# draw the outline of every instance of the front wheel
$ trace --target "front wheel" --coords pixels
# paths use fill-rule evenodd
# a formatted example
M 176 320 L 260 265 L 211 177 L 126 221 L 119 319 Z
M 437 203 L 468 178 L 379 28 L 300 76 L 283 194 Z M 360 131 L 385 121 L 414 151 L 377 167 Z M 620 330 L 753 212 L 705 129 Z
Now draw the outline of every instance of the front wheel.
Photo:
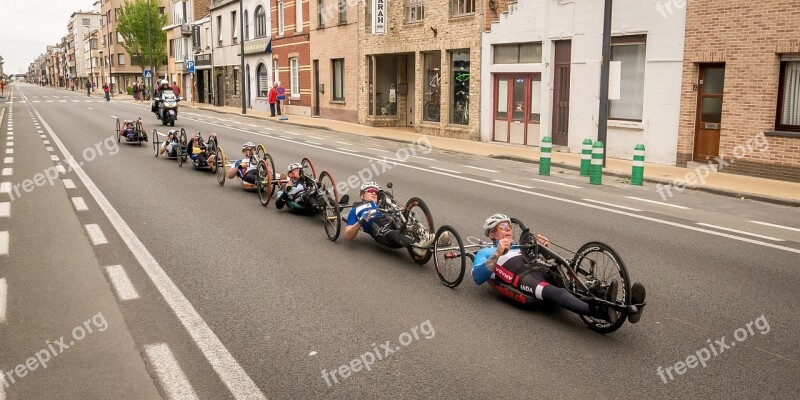
M 302 171 L 305 176 L 310 177 L 315 180 L 317 179 L 317 174 L 313 163 L 308 157 L 302 159 L 301 163 L 302 167 Z
M 591 293 L 580 293 L 600 298 L 606 298 L 610 283 L 615 280 L 618 282 L 617 297 L 616 303 L 622 306 L 630 303 L 630 280 L 627 269 L 619 255 L 609 246 L 600 242 L 589 242 L 580 247 L 573 260 L 571 267 L 580 279 L 589 289 Z M 615 331 L 623 325 L 627 316 L 627 312 L 623 306 L 617 309 L 617 322 L 613 324 L 607 321 L 584 315 L 579 316 L 582 320 L 591 330 L 603 334 L 607 334 Z
M 268 206 L 272 196 L 273 182 L 274 171 L 270 167 L 268 160 L 260 160 L 257 167 L 256 185 L 260 203 L 264 207 Z M 270 157 L 267 153 L 264 157 Z
M 339 201 L 339 195 L 334 178 L 328 171 L 323 171 L 320 175 L 317 185 L 319 193 L 321 193 L 321 199 L 324 203 L 323 220 L 328 238 L 333 241 L 337 240 L 341 230 L 341 221 Z
M 225 169 L 226 165 L 226 158 L 223 150 L 218 147 L 215 152 L 215 156 L 214 165 L 212 166 L 219 185 L 224 186 L 226 178 L 226 173 Z
M 426 204 L 421 199 L 413 197 L 409 200 L 405 207 L 404 214 L 407 224 L 405 234 L 413 237 L 416 242 L 429 235 L 435 232 L 432 216 Z M 413 247 L 409 247 L 408 251 L 414 262 L 420 265 L 424 265 L 429 261 L 433 254 L 432 250 L 428 249 L 422 256 L 416 254 Z
M 153 140 L 152 140 L 155 158 L 159 157 L 160 143 L 158 139 L 158 134 L 156 129 L 154 128 L 152 132 Z
M 117 142 L 120 143 L 121 139 L 121 124 L 119 118 L 116 118 L 116 132 Z
M 450 226 L 444 225 L 438 229 L 435 236 L 433 252 L 434 254 L 434 263 L 438 276 L 445 286 L 452 288 L 457 287 L 462 281 L 465 274 L 467 257 L 462 239 L 456 230 Z

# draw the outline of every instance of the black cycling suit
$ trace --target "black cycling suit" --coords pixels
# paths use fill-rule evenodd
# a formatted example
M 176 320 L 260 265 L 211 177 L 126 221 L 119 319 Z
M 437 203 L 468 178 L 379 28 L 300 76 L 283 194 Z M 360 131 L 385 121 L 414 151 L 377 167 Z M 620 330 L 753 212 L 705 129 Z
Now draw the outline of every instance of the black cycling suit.
M 391 248 L 407 248 L 413 246 L 414 239 L 401 233 L 395 226 L 394 221 L 388 216 L 379 211 L 370 221 L 368 225 L 364 230 L 378 243 Z M 360 206 L 364 205 L 364 202 L 358 202 L 353 204 L 353 210 L 358 210 Z

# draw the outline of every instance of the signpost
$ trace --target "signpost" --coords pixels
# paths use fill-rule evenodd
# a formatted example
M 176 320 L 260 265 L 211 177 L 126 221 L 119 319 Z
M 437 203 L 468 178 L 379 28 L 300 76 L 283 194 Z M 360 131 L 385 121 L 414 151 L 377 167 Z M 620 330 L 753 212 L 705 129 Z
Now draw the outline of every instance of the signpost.
M 195 65 L 194 61 L 190 60 L 186 60 L 186 67 L 188 71 L 191 75 L 191 85 L 192 103 L 193 108 L 195 104 L 194 76 L 195 72 Z

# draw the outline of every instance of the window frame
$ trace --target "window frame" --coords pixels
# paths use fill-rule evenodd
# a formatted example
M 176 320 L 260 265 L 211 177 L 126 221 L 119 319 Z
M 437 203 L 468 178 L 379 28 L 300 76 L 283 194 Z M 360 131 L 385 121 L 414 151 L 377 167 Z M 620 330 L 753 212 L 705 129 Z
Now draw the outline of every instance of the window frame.
M 331 59 L 331 74 L 332 72 L 331 87 L 332 101 L 345 101 L 345 58 L 340 58 L 338 59 Z M 338 79 L 340 82 L 341 88 L 341 92 L 339 96 L 337 96 L 337 81 L 336 64 L 341 63 L 340 73 L 339 74 Z
M 232 24 L 231 35 L 232 44 L 234 45 L 238 44 L 238 35 L 239 37 L 238 31 L 239 25 L 237 22 L 237 11 L 235 10 L 231 12 L 231 20 Z
M 643 69 L 644 67 L 643 75 L 646 70 L 647 56 L 647 34 L 642 34 L 640 35 L 635 35 L 615 36 L 611 38 L 611 61 L 613 61 L 613 54 L 614 46 L 627 46 L 640 45 L 644 47 Z M 612 101 L 620 101 L 618 100 L 608 100 L 607 115 L 608 120 L 619 121 L 638 122 L 642 122 L 644 118 L 644 105 L 646 76 L 643 76 L 642 81 L 642 96 L 641 100 L 642 104 L 642 110 L 638 119 L 622 118 L 616 118 L 611 115 L 612 111 Z M 622 77 L 620 77 L 620 85 L 622 85 Z
M 263 63 L 258 63 L 256 70 L 256 98 L 268 98 L 270 88 L 269 71 L 268 67 Z M 260 77 L 262 71 L 265 72 L 266 78 L 265 84 L 263 88 L 262 87 Z M 264 96 L 261 96 L 262 89 L 266 89 Z
M 276 9 L 277 7 L 278 27 L 278 36 L 284 36 L 285 32 L 285 6 L 283 0 L 277 0 L 277 4 Z
M 339 25 L 343 25 L 347 24 L 347 0 L 337 0 L 338 14 L 338 23 Z
M 260 4 L 256 9 L 254 14 L 255 26 L 255 33 L 254 38 L 262 38 L 267 36 L 266 15 L 265 8 Z
M 461 17 L 465 16 L 474 15 L 477 11 L 476 0 L 450 0 L 450 17 Z M 471 12 L 466 10 L 471 7 Z M 467 6 L 470 5 L 470 7 Z M 463 11 L 460 10 L 463 9 Z
M 425 17 L 425 0 L 406 0 L 404 6 L 404 21 L 406 24 L 419 23 L 424 21 Z M 411 10 L 416 8 L 418 16 L 413 19 L 410 18 Z M 421 16 L 418 15 L 421 14 Z
M 778 95 L 776 111 L 775 130 L 779 131 L 800 132 L 800 125 L 789 125 L 781 123 L 784 104 L 785 87 L 784 83 L 786 70 L 786 64 L 794 62 L 800 63 L 800 57 L 796 60 L 779 60 L 779 66 Z M 799 86 L 797 90 L 800 90 Z
M 289 59 L 290 68 L 290 97 L 294 99 L 300 98 L 300 66 L 299 57 L 293 57 Z M 295 86 L 297 87 L 297 91 L 295 93 Z

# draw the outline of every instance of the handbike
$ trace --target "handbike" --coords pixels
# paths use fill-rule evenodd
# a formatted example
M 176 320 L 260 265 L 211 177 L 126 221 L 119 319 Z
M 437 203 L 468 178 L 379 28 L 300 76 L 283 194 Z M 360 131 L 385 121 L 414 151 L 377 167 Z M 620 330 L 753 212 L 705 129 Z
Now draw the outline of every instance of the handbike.
M 126 142 L 133 143 L 139 146 L 144 142 L 148 141 L 147 133 L 145 132 L 143 124 L 140 118 L 135 121 L 131 120 L 126 120 L 121 123 L 119 118 L 116 118 L 116 131 L 117 143 L 121 142 L 121 138 L 125 138 Z M 124 133 L 124 127 L 129 123 L 134 125 L 133 128 L 133 135 L 129 137 Z

